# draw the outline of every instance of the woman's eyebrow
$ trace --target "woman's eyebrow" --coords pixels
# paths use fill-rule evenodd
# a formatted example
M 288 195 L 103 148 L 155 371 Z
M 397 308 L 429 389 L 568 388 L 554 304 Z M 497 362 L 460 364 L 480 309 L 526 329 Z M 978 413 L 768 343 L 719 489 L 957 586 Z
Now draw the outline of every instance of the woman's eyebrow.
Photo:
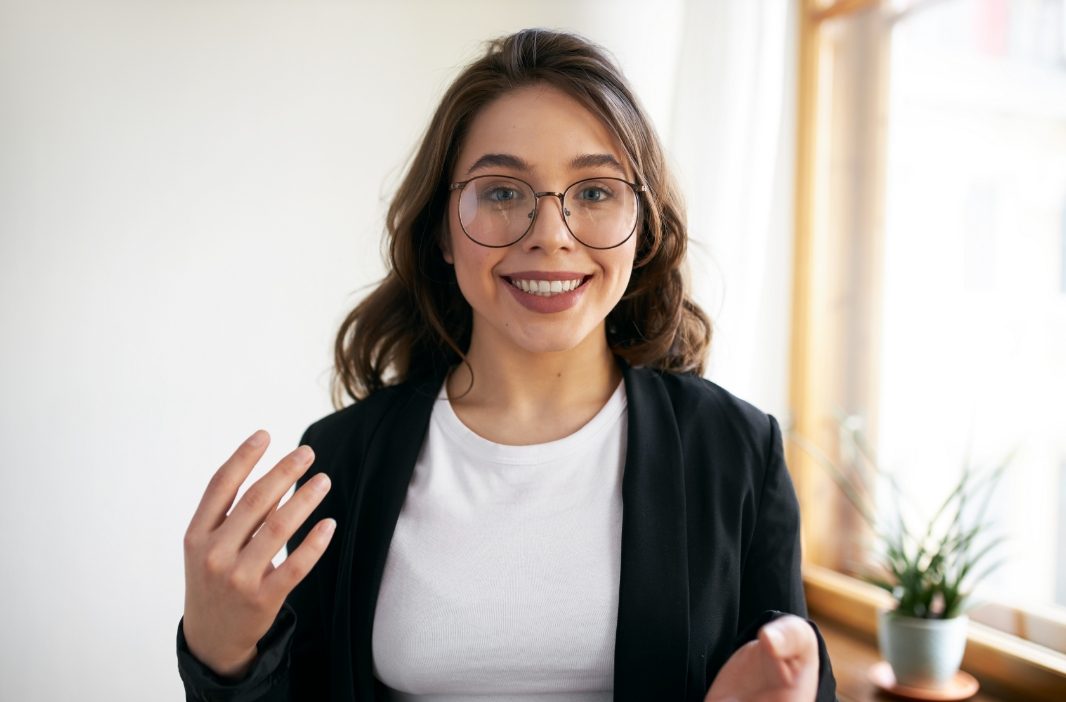
M 534 170 L 531 165 L 519 157 L 511 154 L 495 153 L 482 155 L 468 170 L 467 175 L 477 170 L 488 167 L 502 167 L 522 171 L 527 173 Z M 569 165 L 573 170 L 606 166 L 624 176 L 628 174 L 616 158 L 610 154 L 602 153 L 600 154 L 586 154 L 575 157 Z
M 467 175 L 478 169 L 488 167 L 503 167 L 528 172 L 532 170 L 529 164 L 519 157 L 510 154 L 490 153 L 482 156 L 468 169 Z
M 618 172 L 623 176 L 627 175 L 624 168 L 614 156 L 609 154 L 586 154 L 574 158 L 571 162 L 571 168 L 576 169 L 605 166 L 609 167 Z

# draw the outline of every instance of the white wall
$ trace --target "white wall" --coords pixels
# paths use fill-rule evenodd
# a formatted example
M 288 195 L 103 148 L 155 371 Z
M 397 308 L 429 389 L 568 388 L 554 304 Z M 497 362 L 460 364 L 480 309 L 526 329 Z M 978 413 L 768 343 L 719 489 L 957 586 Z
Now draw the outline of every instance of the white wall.
M 274 442 L 254 480 L 296 443 L 304 427 L 330 410 L 327 392 L 333 334 L 361 290 L 382 275 L 379 241 L 386 199 L 444 86 L 486 39 L 529 25 L 578 30 L 615 52 L 666 138 L 683 17 L 683 2 L 540 0 L 536 2 L 179 2 L 0 0 L 0 377 L 3 490 L 0 523 L 5 563 L 0 572 L 0 698 L 7 700 L 182 700 L 173 640 L 183 605 L 182 535 L 210 475 L 238 442 L 259 426 L 271 430 Z

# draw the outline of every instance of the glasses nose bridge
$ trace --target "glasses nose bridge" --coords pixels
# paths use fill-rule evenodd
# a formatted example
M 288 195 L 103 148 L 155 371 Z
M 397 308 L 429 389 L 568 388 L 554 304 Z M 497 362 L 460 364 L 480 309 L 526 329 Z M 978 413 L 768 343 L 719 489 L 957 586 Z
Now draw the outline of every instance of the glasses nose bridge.
M 534 190 L 533 193 L 535 201 L 533 210 L 529 218 L 534 221 L 539 212 L 539 202 L 542 197 L 549 196 L 558 198 L 561 215 L 565 225 L 566 221 L 566 217 L 568 213 L 566 209 L 564 200 L 565 192 L 543 191 L 538 192 Z

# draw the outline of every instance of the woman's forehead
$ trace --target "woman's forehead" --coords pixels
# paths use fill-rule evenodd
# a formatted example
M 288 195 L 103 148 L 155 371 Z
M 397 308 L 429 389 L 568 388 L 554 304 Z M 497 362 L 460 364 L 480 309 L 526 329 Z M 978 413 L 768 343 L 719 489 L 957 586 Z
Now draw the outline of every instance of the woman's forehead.
M 472 121 L 459 152 L 455 176 L 460 177 L 493 167 L 535 174 L 542 171 L 608 169 L 627 177 L 629 169 L 622 147 L 610 129 L 594 113 L 568 94 L 550 85 L 538 84 L 509 91 L 482 108 Z

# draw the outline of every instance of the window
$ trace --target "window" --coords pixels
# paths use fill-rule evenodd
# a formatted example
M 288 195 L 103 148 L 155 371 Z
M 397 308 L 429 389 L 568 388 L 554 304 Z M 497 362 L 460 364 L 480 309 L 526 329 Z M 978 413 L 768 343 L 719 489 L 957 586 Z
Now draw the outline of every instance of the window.
M 805 2 L 799 93 L 800 129 L 797 156 L 797 231 L 792 374 L 793 428 L 829 452 L 835 450 L 835 411 L 860 417 L 882 460 L 927 515 L 955 481 L 965 460 L 985 466 L 1017 450 L 993 504 L 995 522 L 1010 537 L 1002 552 L 1007 558 L 975 594 L 989 604 L 972 612 L 975 620 L 1066 653 L 1066 248 L 1066 0 L 937 0 L 894 2 L 844 0 L 836 3 Z M 790 457 L 804 509 L 805 550 L 810 563 L 853 575 L 863 560 L 860 522 L 820 468 L 795 450 Z
M 1066 607 L 1066 543 L 1058 539 L 1066 445 L 1066 296 L 1062 291 L 1062 229 L 1066 206 L 1066 4 L 1059 2 L 956 0 L 904 15 L 892 27 L 886 147 L 886 179 L 879 393 L 877 407 L 881 453 L 919 497 L 944 495 L 968 452 L 975 463 L 989 464 L 1017 449 L 992 506 L 998 523 L 1009 536 L 1003 566 L 991 574 L 981 595 L 1019 604 Z

